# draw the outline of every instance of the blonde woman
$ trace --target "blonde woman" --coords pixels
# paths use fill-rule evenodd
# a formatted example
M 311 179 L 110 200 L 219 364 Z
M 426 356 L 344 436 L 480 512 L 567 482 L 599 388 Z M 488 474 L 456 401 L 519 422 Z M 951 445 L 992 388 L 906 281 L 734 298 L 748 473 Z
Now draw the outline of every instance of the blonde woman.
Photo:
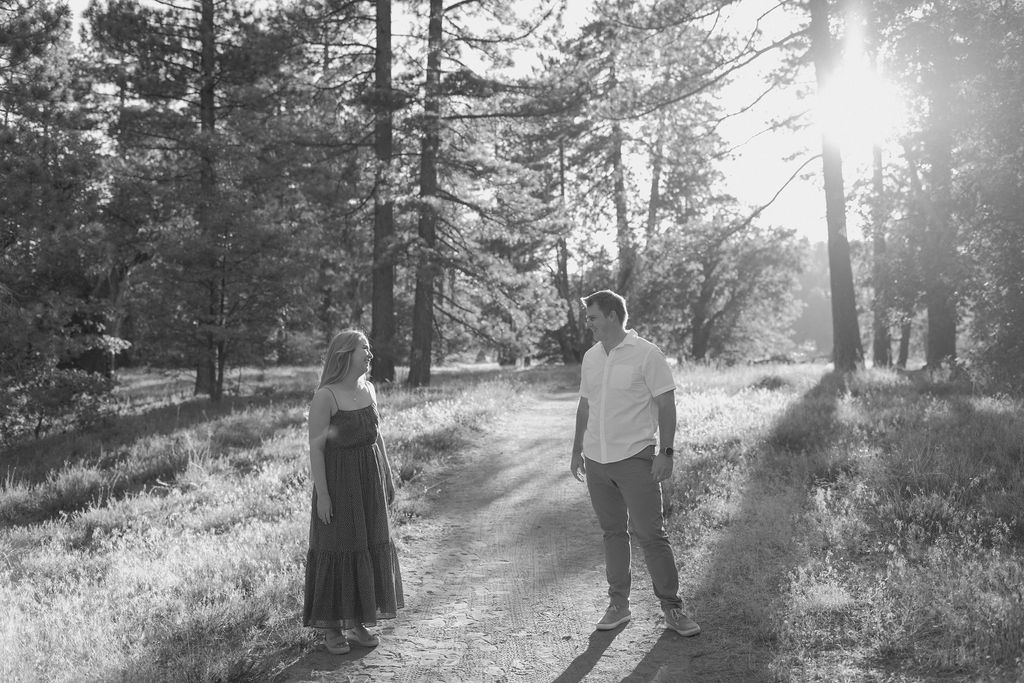
M 313 485 L 312 509 L 305 581 L 304 626 L 324 630 L 327 651 L 345 655 L 353 644 L 373 648 L 379 640 L 367 630 L 380 619 L 395 618 L 397 609 L 403 607 L 403 593 L 397 555 L 390 533 L 388 506 L 394 495 L 391 467 L 380 431 L 375 389 L 366 378 L 372 356 L 366 336 L 357 330 L 345 330 L 334 337 L 328 348 L 319 384 L 310 405 L 308 425 L 310 466 Z

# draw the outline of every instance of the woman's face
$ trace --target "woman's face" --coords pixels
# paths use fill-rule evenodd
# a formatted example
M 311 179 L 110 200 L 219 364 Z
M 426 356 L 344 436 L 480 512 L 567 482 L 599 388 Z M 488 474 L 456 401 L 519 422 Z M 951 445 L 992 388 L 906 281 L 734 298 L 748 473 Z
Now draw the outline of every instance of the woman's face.
M 373 356 L 370 350 L 368 341 L 364 337 L 358 346 L 353 350 L 351 360 L 350 373 L 355 373 L 360 376 L 369 371 L 370 363 Z

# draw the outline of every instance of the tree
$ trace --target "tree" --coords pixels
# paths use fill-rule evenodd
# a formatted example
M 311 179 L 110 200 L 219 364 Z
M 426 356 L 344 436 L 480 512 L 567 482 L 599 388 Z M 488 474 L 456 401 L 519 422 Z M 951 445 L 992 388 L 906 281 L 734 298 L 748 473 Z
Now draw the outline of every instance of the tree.
M 267 337 L 276 324 L 278 305 L 287 300 L 290 277 L 282 277 L 282 269 L 293 267 L 286 258 L 293 243 L 287 230 L 279 230 L 277 201 L 288 191 L 282 184 L 272 188 L 270 176 L 260 171 L 263 130 L 257 122 L 274 104 L 272 96 L 284 54 L 282 36 L 267 30 L 261 18 L 238 4 L 202 0 L 190 9 L 167 4 L 151 7 L 115 0 L 105 6 L 93 5 L 86 14 L 99 64 L 113 65 L 101 73 L 113 82 L 124 103 L 111 123 L 122 150 L 130 150 L 127 175 L 145 179 L 152 192 L 172 207 L 161 221 L 158 257 L 153 260 L 150 284 L 151 301 L 175 330 L 170 337 L 189 340 L 184 351 L 191 356 L 197 372 L 195 390 L 217 400 L 221 396 L 228 357 L 252 336 Z
M 846 230 L 846 213 L 841 154 L 838 142 L 826 131 L 822 133 L 822 155 L 828 237 L 834 348 L 833 361 L 837 371 L 849 372 L 855 369 L 863 360 L 853 283 L 849 246 Z M 830 81 L 835 71 L 836 53 L 829 22 L 828 0 L 809 0 L 811 49 L 819 92 L 823 93 L 833 85 Z
M 395 285 L 394 244 L 395 236 L 392 168 L 393 144 L 393 112 L 399 103 L 392 87 L 391 0 L 376 0 L 375 30 L 376 35 L 374 71 L 375 76 L 373 105 L 375 120 L 374 139 L 377 164 L 374 185 L 374 219 L 372 321 L 371 335 L 374 351 L 371 374 L 376 381 L 393 382 L 395 378 L 395 331 L 394 290 Z
M 965 296 L 972 325 L 971 334 L 976 346 L 970 358 L 999 389 L 1024 390 L 1024 211 L 1024 181 L 1019 170 L 1024 167 L 1024 151 L 1018 143 L 1024 124 L 1024 60 L 1022 56 L 1024 9 L 1019 3 L 997 3 L 968 2 L 957 10 L 962 31 L 970 38 L 961 44 L 968 46 L 958 92 L 965 104 L 964 125 L 959 140 L 957 214 L 962 220 L 959 241 L 969 277 L 963 278 Z
M 408 381 L 410 387 L 429 385 L 434 321 L 434 287 L 438 272 L 436 255 L 438 214 L 437 198 L 438 188 L 438 171 L 437 166 L 441 127 L 441 54 L 443 45 L 442 30 L 444 9 L 442 0 L 430 0 L 424 105 L 419 178 L 420 198 L 418 229 L 419 238 L 416 271 L 416 283 L 412 330 L 412 343 Z
M 0 441 L 5 442 L 28 431 L 40 436 L 47 420 L 82 411 L 111 388 L 109 378 L 80 371 L 92 354 L 104 358 L 125 344 L 108 329 L 109 298 L 103 288 L 107 255 L 99 222 L 101 186 L 100 146 L 92 135 L 90 117 L 78 104 L 87 86 L 71 38 L 67 7 L 57 2 L 8 2 L 0 13 L 0 260 Z M 92 369 L 108 370 L 101 364 Z
M 648 248 L 659 257 L 651 260 L 639 276 L 633 312 L 645 322 L 645 331 L 667 351 L 697 361 L 706 361 L 713 357 L 731 360 L 750 355 L 762 357 L 785 353 L 784 341 L 798 312 L 787 295 L 795 286 L 795 277 L 803 267 L 801 253 L 791 232 L 752 226 L 742 231 L 735 230 L 735 220 L 723 212 L 716 219 L 692 222 L 684 231 L 668 231 L 654 238 Z
M 871 195 L 868 203 L 870 207 L 870 233 L 872 248 L 872 272 L 871 281 L 873 293 L 872 304 L 872 361 L 874 367 L 890 367 L 893 363 L 891 345 L 891 322 L 892 316 L 886 241 L 886 232 L 888 220 L 888 205 L 885 186 L 882 142 L 876 138 L 872 148 L 872 172 Z M 873 0 L 867 0 L 859 5 L 864 15 L 861 19 L 865 25 L 865 49 L 868 54 L 872 72 L 877 79 L 881 76 L 878 53 L 880 33 L 875 14 L 872 10 Z

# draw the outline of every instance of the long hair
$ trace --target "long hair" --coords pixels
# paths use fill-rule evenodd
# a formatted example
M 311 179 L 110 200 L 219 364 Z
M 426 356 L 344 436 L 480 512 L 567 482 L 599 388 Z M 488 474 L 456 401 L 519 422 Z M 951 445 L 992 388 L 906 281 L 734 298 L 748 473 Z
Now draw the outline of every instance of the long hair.
M 350 368 L 353 351 L 364 343 L 366 337 L 360 330 L 349 329 L 338 333 L 331 341 L 325 354 L 324 363 L 319 383 L 317 388 L 340 381 L 346 374 Z

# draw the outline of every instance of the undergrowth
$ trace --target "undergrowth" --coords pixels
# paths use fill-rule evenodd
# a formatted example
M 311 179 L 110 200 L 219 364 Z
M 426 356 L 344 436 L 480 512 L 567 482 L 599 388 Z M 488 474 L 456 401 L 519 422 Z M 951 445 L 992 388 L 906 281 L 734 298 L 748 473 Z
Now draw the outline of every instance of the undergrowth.
M 734 647 L 749 649 L 752 679 L 791 681 L 818 680 L 1020 680 L 1024 674 L 1024 404 L 1017 398 L 980 395 L 948 382 L 912 382 L 896 373 L 869 370 L 846 376 L 819 371 L 809 376 L 807 366 L 761 369 L 762 375 L 738 382 L 735 375 L 680 377 L 680 431 L 685 443 L 671 488 L 672 525 L 686 553 L 703 572 L 691 587 L 696 613 L 743 615 Z
M 678 458 L 666 495 L 684 590 L 695 617 L 715 633 L 716 647 L 749 664 L 749 680 L 836 681 L 1020 680 L 1024 669 L 1024 402 L 1007 396 L 985 396 L 950 383 L 915 381 L 882 370 L 835 376 L 817 365 L 677 369 Z M 286 376 L 251 377 L 248 394 L 217 407 L 175 394 L 139 375 L 116 421 L 96 432 L 40 440 L 34 447 L 6 454 L 0 502 L 0 680 L 98 680 L 225 681 L 267 680 L 281 660 L 309 649 L 314 637 L 299 625 L 302 570 L 309 515 L 305 411 L 310 392 Z M 417 482 L 447 466 L 464 447 L 531 392 L 574 392 L 579 375 L 572 369 L 539 369 L 439 376 L 431 388 L 379 388 L 385 438 L 402 482 L 394 510 L 399 524 L 421 512 Z
M 94 433 L 65 439 L 67 460 L 45 476 L 22 477 L 8 469 L 0 492 L 0 681 L 224 681 L 267 680 L 283 653 L 301 651 L 313 638 L 299 618 L 310 508 L 305 412 L 311 388 L 300 394 L 286 386 L 279 395 L 264 387 L 261 399 L 242 406 L 186 406 L 189 419 L 166 409 L 166 390 L 159 382 L 149 385 L 158 397 L 152 401 L 136 386 L 137 412 L 123 411 L 124 428 L 108 427 L 98 449 Z M 379 388 L 382 428 L 392 460 L 402 477 L 395 508 L 398 522 L 416 514 L 415 487 L 408 486 L 429 469 L 441 467 L 493 419 L 516 405 L 530 377 L 506 373 L 502 376 L 448 377 L 428 389 Z

